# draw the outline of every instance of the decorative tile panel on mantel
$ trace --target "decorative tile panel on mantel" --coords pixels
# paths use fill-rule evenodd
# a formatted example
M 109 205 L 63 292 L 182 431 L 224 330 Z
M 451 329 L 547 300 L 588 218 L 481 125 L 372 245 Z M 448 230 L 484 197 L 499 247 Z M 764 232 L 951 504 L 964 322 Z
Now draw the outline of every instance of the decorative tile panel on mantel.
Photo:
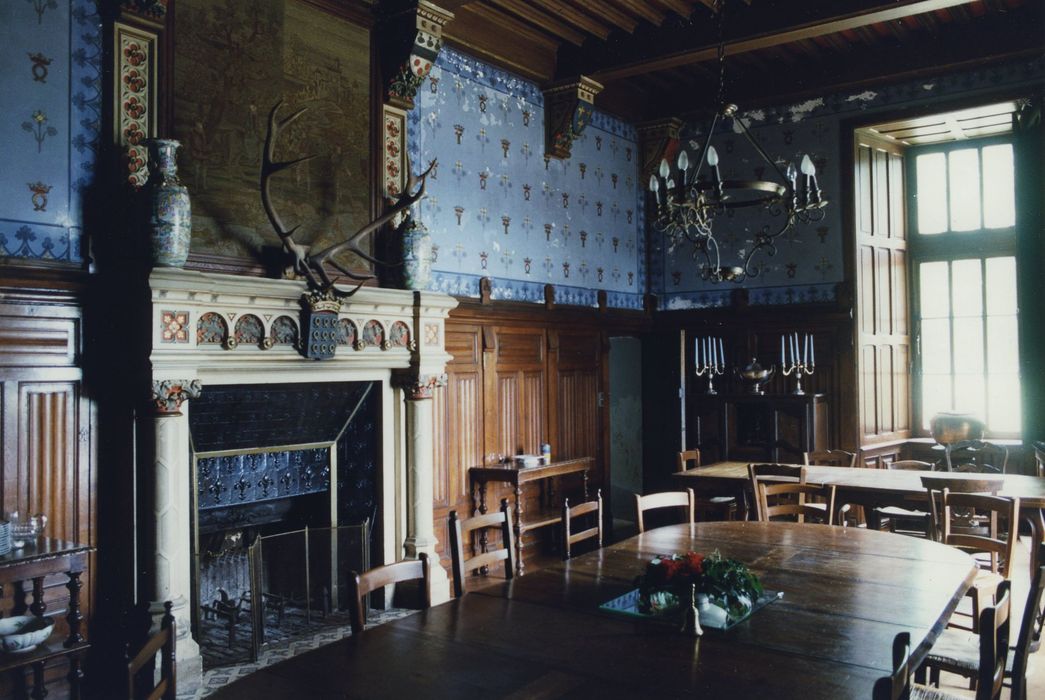
M 151 274 L 153 329 L 153 373 L 169 370 L 176 373 L 197 368 L 224 365 L 232 370 L 254 370 L 272 364 L 313 363 L 303 358 L 296 347 L 296 339 L 301 337 L 301 298 L 306 289 L 304 282 L 255 278 L 173 269 L 155 269 Z M 323 367 L 348 366 L 354 369 L 404 369 L 430 367 L 439 372 L 450 358 L 439 343 L 418 343 L 417 338 L 442 338 L 445 317 L 457 302 L 444 294 L 365 287 L 344 301 L 338 317 L 339 325 L 353 336 L 340 342 L 334 358 L 323 363 Z

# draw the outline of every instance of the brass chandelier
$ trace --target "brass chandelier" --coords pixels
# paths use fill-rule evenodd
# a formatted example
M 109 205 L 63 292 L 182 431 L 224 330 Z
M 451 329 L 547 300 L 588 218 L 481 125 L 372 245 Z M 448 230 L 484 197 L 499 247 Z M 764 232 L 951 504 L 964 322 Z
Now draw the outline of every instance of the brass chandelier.
M 724 0 L 717 0 L 715 8 L 718 20 L 718 49 L 719 81 L 717 101 L 719 108 L 708 127 L 700 154 L 694 168 L 685 149 L 679 152 L 674 171 L 666 158 L 661 160 L 658 173 L 650 174 L 649 187 L 657 204 L 653 226 L 668 237 L 670 249 L 674 250 L 685 241 L 693 244 L 693 257 L 700 260 L 701 278 L 716 283 L 724 281 L 740 282 L 746 278 L 758 276 L 762 268 L 753 262 L 760 250 L 772 257 L 776 252 L 775 241 L 797 222 L 806 223 L 822 221 L 827 201 L 823 199 L 816 177 L 816 168 L 808 155 L 803 155 L 800 166 L 801 182 L 793 162 L 783 168 L 767 154 L 737 115 L 738 107 L 725 99 Z M 711 143 L 720 122 L 731 122 L 733 133 L 740 133 L 777 176 L 780 180 L 722 180 L 718 153 Z M 758 207 L 774 220 L 761 226 L 749 249 L 740 251 L 737 265 L 723 265 L 713 227 L 715 220 L 732 209 Z M 702 171 L 705 162 L 710 171 L 709 178 Z

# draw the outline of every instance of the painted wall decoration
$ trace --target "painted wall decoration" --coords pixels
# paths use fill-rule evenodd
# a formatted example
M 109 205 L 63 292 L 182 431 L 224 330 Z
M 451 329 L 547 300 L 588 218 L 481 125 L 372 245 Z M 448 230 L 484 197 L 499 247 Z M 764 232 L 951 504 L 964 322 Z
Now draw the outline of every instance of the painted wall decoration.
M 279 247 L 280 241 L 264 214 L 257 189 L 268 111 L 282 97 L 290 108 L 309 107 L 309 111 L 286 130 L 277 146 L 277 157 L 287 159 L 315 153 L 316 159 L 278 177 L 272 186 L 275 204 L 289 226 L 300 225 L 299 242 L 323 247 L 345 238 L 369 220 L 369 153 L 370 137 L 368 32 L 305 3 L 288 0 L 261 0 L 245 3 L 234 0 L 180 0 L 175 5 L 175 137 L 184 143 L 179 162 L 183 182 L 193 197 L 193 253 L 259 258 L 265 246 Z M 341 261 L 353 267 L 364 265 L 350 256 Z
M 838 284 L 844 281 L 843 237 L 852 235 L 852 225 L 843 218 L 842 182 L 849 174 L 840 171 L 843 121 L 908 104 L 925 104 L 1009 86 L 1041 84 L 1045 77 L 1045 58 L 941 77 L 812 99 L 801 103 L 750 111 L 743 116 L 751 131 L 770 156 L 799 164 L 802 154 L 808 153 L 815 163 L 824 195 L 831 203 L 822 223 L 796 226 L 779 240 L 776 256 L 760 258 L 764 266 L 761 274 L 742 283 L 751 305 L 799 304 L 836 301 Z M 668 251 L 662 234 L 650 231 L 650 290 L 660 297 L 660 308 L 679 309 L 730 306 L 733 284 L 715 284 L 701 280 L 689 249 Z M 724 165 L 723 178 L 761 176 L 758 157 L 741 138 L 731 139 L 721 132 L 714 137 Z M 739 214 L 715 229 L 725 265 L 751 241 L 756 219 Z M 701 144 L 703 124 L 688 124 L 683 130 L 681 141 L 692 152 Z
M 557 303 L 596 306 L 598 290 L 605 290 L 610 307 L 640 309 L 645 288 L 644 199 L 638 183 L 638 151 L 635 127 L 596 110 L 588 127 L 573 145 L 570 160 L 544 159 L 543 97 L 535 84 L 444 47 L 426 84 L 415 97 L 415 108 L 409 114 L 408 147 L 414 168 L 435 158 L 440 162 L 428 185 L 428 197 L 418 205 L 418 217 L 431 232 L 435 257 L 430 288 L 456 295 L 479 297 L 479 278 L 492 277 L 492 298 L 544 303 L 544 284 L 554 283 Z
M 4 77 L 4 89 L 0 91 L 0 141 L 3 145 L 3 165 L 0 169 L 0 258 L 81 266 L 85 263 L 83 196 L 92 183 L 101 116 L 101 20 L 94 0 L 0 2 L 0 72 Z

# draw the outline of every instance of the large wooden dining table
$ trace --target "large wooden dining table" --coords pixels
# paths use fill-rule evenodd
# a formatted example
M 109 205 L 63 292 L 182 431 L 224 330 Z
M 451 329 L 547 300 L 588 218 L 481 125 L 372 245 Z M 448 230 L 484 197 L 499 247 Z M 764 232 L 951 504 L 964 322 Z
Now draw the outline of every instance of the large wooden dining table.
M 933 542 L 881 532 L 822 525 L 733 521 L 663 527 L 516 579 L 483 587 L 450 602 L 377 627 L 271 666 L 237 681 L 212 696 L 216 699 L 433 698 L 731 697 L 818 698 L 870 698 L 875 679 L 891 672 L 891 641 L 899 631 L 911 632 L 915 665 L 922 660 L 974 578 L 974 563 L 968 555 Z M 782 591 L 784 596 L 727 631 L 709 630 L 698 640 L 680 633 L 678 624 L 619 617 L 599 610 L 599 605 L 634 589 L 634 580 L 656 554 L 715 551 L 747 563 L 769 590 Z
M 911 509 L 928 509 L 928 496 L 921 480 L 923 476 L 958 479 L 974 476 L 1001 479 L 1004 484 L 998 495 L 1019 498 L 1021 514 L 1031 527 L 1030 570 L 1032 579 L 1042 557 L 1042 544 L 1045 540 L 1045 521 L 1042 514 L 1045 507 L 1045 478 L 1015 474 L 974 474 L 933 471 L 874 469 L 851 467 L 806 466 L 806 480 L 811 484 L 832 485 L 836 487 L 836 502 L 866 506 L 870 509 L 887 506 L 894 506 Z M 720 462 L 675 473 L 672 477 L 680 484 L 707 495 L 735 495 L 750 502 L 748 462 Z

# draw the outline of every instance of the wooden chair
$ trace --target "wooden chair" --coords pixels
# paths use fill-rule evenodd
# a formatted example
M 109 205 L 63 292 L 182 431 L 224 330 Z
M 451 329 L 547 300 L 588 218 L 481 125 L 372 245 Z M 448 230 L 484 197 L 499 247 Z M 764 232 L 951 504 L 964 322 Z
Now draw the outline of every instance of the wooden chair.
M 976 696 L 977 700 L 997 700 L 1001 697 L 1009 649 L 1011 609 L 1010 582 L 1005 580 L 998 587 L 995 605 L 984 609 L 979 621 L 980 635 L 980 656 Z
M 164 613 L 159 631 L 148 636 L 132 658 L 128 652 L 129 660 L 127 666 L 127 687 L 129 700 L 176 700 L 176 623 L 172 613 L 172 602 L 167 600 L 164 604 Z M 155 657 L 159 651 L 161 658 L 159 680 L 154 682 Z M 147 616 L 143 623 L 148 625 Z
M 651 494 L 643 496 L 635 494 L 636 512 L 636 523 L 640 534 L 645 531 L 644 518 L 644 512 L 656 509 L 677 507 L 686 509 L 687 518 L 686 523 L 693 523 L 695 519 L 695 497 L 692 489 L 686 489 L 682 491 L 667 492 Z
M 603 547 L 603 533 L 602 529 L 603 515 L 603 502 L 600 488 L 597 492 L 595 500 L 579 504 L 571 507 L 567 499 L 563 499 L 562 516 L 563 550 L 563 560 L 571 559 L 571 551 L 574 544 L 590 539 L 596 539 L 598 548 Z M 579 532 L 574 533 L 571 526 L 573 519 L 585 516 L 595 512 L 595 521 L 594 526 Z
M 754 513 L 754 520 L 763 521 L 764 517 L 760 511 L 758 493 L 759 480 L 769 478 L 774 482 L 791 483 L 805 483 L 806 477 L 806 467 L 772 463 L 764 464 L 753 463 L 748 465 L 749 484 L 753 507 L 750 511 Z
M 987 441 L 974 441 L 951 450 L 948 454 L 953 470 L 957 472 L 972 473 L 1006 473 L 1009 455 L 1008 450 L 1005 446 Z
M 1009 579 L 1017 540 L 1019 500 L 990 495 L 1001 489 L 1000 480 L 978 479 L 950 479 L 922 477 L 927 489 L 933 520 L 933 529 L 942 543 L 959 548 L 973 555 L 980 570 L 967 594 L 972 600 L 972 632 L 979 632 L 979 616 L 989 598 L 995 595 L 999 585 Z
M 938 685 L 940 672 L 945 671 L 973 679 L 979 679 L 980 650 L 981 638 L 949 627 L 942 633 L 930 651 L 924 664 L 930 672 L 930 681 Z M 1010 683 L 1011 692 L 1010 697 L 1014 700 L 1027 700 L 1026 676 L 1032 642 L 1036 628 L 1037 618 L 1040 613 L 1045 587 L 1045 564 L 1036 571 L 1030 588 L 1016 644 L 1011 650 L 1005 674 Z
M 941 691 L 912 683 L 911 678 L 910 652 L 911 642 L 909 632 L 900 632 L 894 638 L 892 650 L 892 674 L 878 679 L 873 687 L 872 694 L 873 700 L 959 700 L 959 696 L 952 695 Z
M 455 596 L 460 597 L 465 593 L 465 574 L 481 569 L 485 571 L 488 566 L 504 560 L 505 579 L 513 578 L 515 568 L 514 553 L 514 540 L 508 499 L 501 499 L 501 509 L 497 513 L 480 515 L 464 520 L 460 520 L 455 509 L 449 512 L 449 536 L 451 548 L 451 560 Z M 501 532 L 502 548 L 480 553 L 468 559 L 464 558 L 465 537 L 476 531 L 487 528 L 498 528 Z
M 422 610 L 431 607 L 430 578 L 430 567 L 428 555 L 422 551 L 416 560 L 407 560 L 373 568 L 361 574 L 354 571 L 349 574 L 348 583 L 350 605 L 349 609 L 352 634 L 359 634 L 364 630 L 366 619 L 364 607 L 364 597 L 371 592 L 391 584 L 420 579 L 419 594 L 419 606 Z
M 695 511 L 708 513 L 708 519 L 735 520 L 737 505 L 736 497 L 731 496 L 714 496 L 710 497 L 695 497 Z M 692 468 L 699 468 L 701 464 L 701 454 L 698 448 L 679 452 L 677 456 L 677 472 L 683 472 Z
M 813 451 L 804 453 L 804 464 L 808 466 L 856 467 L 857 454 L 843 450 L 836 449 L 832 450 Z
M 875 520 L 880 524 L 884 518 L 891 532 L 928 538 L 931 536 L 932 518 L 929 512 L 892 506 L 874 508 Z M 933 471 L 933 463 L 916 460 L 896 460 L 887 464 L 889 470 Z
M 1037 477 L 1045 477 L 1045 442 L 1035 441 L 1033 444 L 1035 458 L 1036 472 Z
M 794 518 L 796 522 L 803 523 L 807 518 L 832 526 L 835 521 L 835 500 L 836 490 L 834 486 L 820 486 L 802 483 L 770 484 L 760 480 L 758 484 L 758 513 L 766 523 L 778 518 Z M 806 503 L 806 497 L 818 497 L 823 499 L 823 503 Z

